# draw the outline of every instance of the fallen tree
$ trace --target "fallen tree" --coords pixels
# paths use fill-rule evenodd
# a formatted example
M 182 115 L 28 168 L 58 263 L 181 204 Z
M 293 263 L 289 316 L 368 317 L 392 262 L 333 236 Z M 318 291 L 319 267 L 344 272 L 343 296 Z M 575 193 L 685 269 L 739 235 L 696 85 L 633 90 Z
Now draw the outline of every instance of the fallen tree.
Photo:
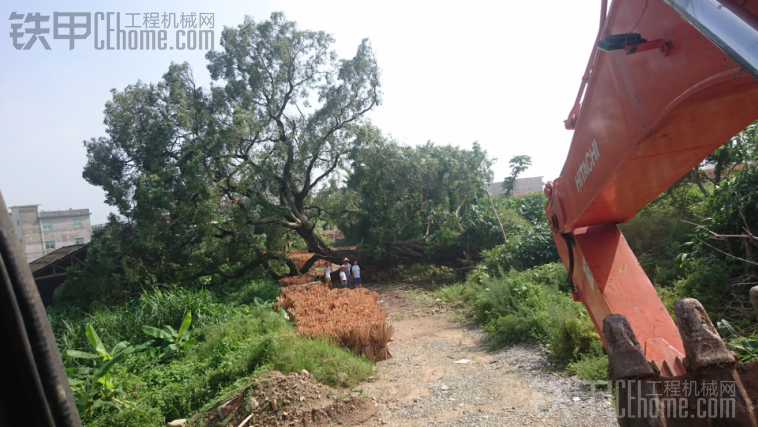
M 82 177 L 104 190 L 107 202 L 118 209 L 104 230 L 94 236 L 83 271 L 72 273 L 70 294 L 80 294 L 79 287 L 91 282 L 93 299 L 108 293 L 116 300 L 129 300 L 146 285 L 243 280 L 263 271 L 275 279 L 303 274 L 319 259 L 339 264 L 345 258 L 360 259 L 367 273 L 402 264 L 429 263 L 458 269 L 470 266 L 472 255 L 502 240 L 494 215 L 484 215 L 475 207 L 492 177 L 491 161 L 476 143 L 473 150 L 429 144 L 416 148 L 402 147 L 387 139 L 364 116 L 381 102 L 380 72 L 368 40 L 361 41 L 353 58 L 339 60 L 331 48 L 334 39 L 324 32 L 303 30 L 277 12 L 268 21 L 256 22 L 249 18 L 239 27 L 223 29 L 221 50 L 206 54 L 213 85 L 209 91 L 197 86 L 189 64 L 172 64 L 158 84 L 137 83 L 113 94 L 104 111 L 107 136 L 84 141 L 88 159 Z M 361 249 L 349 251 L 333 248 L 320 236 L 320 227 L 333 224 L 350 225 L 361 235 Z M 301 240 L 313 255 L 300 269 L 286 256 L 293 236 Z M 348 186 L 339 184 L 348 168 Z

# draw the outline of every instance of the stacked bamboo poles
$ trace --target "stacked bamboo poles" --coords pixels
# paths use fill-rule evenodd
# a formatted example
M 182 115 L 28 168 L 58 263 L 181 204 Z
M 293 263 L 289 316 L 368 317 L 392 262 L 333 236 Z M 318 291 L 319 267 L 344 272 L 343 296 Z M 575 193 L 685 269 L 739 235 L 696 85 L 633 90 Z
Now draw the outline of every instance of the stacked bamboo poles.
M 308 287 L 290 286 L 281 288 L 281 295 L 277 300 L 274 307 L 284 309 L 295 323 L 299 335 L 312 338 L 326 336 L 342 346 L 351 350 L 357 355 L 363 355 L 372 360 L 384 360 L 392 356 L 387 346 L 395 330 L 386 323 L 387 312 L 377 304 L 378 293 L 361 288 L 357 289 L 330 289 L 321 283 Z

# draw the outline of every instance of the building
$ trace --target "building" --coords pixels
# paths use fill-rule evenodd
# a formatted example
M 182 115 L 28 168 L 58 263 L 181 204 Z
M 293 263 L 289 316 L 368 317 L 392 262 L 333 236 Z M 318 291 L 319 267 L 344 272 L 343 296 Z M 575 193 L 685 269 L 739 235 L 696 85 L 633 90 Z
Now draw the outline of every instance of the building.
M 513 195 L 517 195 L 522 194 L 536 192 L 542 192 L 544 187 L 542 180 L 542 176 L 538 177 L 517 178 L 515 183 Z M 494 196 L 500 195 L 504 193 L 503 186 L 502 188 L 503 182 L 495 182 L 488 187 L 489 193 Z
M 90 240 L 92 232 L 89 209 L 72 209 L 60 211 L 39 211 L 39 205 L 10 206 L 10 214 L 16 234 L 27 257 L 27 261 L 31 262 L 55 250 L 66 246 L 87 244 Z
M 54 291 L 58 287 L 66 280 L 66 275 L 67 269 L 72 267 L 83 266 L 86 259 L 87 249 L 87 244 L 80 245 L 72 245 L 49 251 L 46 255 L 29 263 L 29 266 L 33 276 L 42 301 L 45 306 L 52 306 Z

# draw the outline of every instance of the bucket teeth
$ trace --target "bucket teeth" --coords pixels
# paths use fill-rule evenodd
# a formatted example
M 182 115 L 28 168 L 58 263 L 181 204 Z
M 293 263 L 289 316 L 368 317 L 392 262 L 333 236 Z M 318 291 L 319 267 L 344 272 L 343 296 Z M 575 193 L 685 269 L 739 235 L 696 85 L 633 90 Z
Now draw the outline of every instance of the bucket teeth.
M 605 318 L 603 324 L 603 333 L 605 337 L 607 350 L 609 357 L 609 379 L 614 380 L 622 378 L 630 378 L 648 376 L 654 375 L 654 372 L 647 360 L 629 323 L 625 316 L 616 313 Z
M 684 364 L 688 371 L 696 371 L 714 365 L 726 365 L 735 363 L 735 357 L 733 353 L 727 350 L 722 340 L 703 307 L 697 300 L 690 298 L 677 301 L 674 306 L 679 332 L 682 339 L 686 357 Z
M 609 360 L 609 375 L 616 397 L 617 421 L 621 427 L 644 426 L 688 427 L 736 426 L 758 427 L 758 409 L 754 402 L 758 402 L 758 362 L 738 363 L 735 355 L 727 349 L 701 304 L 696 299 L 685 299 L 675 302 L 677 324 L 686 356 L 683 361 L 679 356 L 672 362 L 665 360 L 660 366 L 655 360 L 648 362 L 628 320 L 622 315 L 609 315 L 602 324 Z M 755 304 L 758 299 L 758 286 L 751 291 L 751 301 Z M 708 406 L 708 412 L 696 412 L 705 402 Z M 684 374 L 673 376 L 675 370 Z

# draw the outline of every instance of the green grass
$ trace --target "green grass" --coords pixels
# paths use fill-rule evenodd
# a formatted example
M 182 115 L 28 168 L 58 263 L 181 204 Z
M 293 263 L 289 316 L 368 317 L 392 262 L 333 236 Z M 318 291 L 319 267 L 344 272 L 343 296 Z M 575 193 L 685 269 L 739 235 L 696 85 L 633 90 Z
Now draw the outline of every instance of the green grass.
M 581 379 L 589 381 L 601 381 L 605 380 L 607 376 L 608 358 L 605 354 L 599 356 L 585 357 L 577 361 L 568 364 L 566 371 L 568 374 L 577 376 Z
M 444 287 L 438 291 L 438 297 L 454 300 L 459 298 L 469 302 L 471 318 L 489 333 L 489 341 L 492 348 L 523 342 L 543 342 L 550 348 L 552 359 L 562 363 L 570 363 L 588 356 L 596 357 L 603 354 L 604 350 L 598 334 L 582 304 L 574 302 L 567 290 L 565 269 L 562 264 L 556 263 L 540 266 L 520 272 L 513 270 L 508 273 L 499 272 L 494 275 L 482 265 L 474 271 L 464 285 Z
M 456 302 L 462 300 L 463 296 L 464 287 L 463 283 L 457 283 L 442 287 L 437 290 L 433 293 L 434 297 L 439 298 L 446 302 Z
M 131 402 L 130 407 L 122 411 L 100 408 L 81 415 L 85 426 L 163 426 L 168 421 L 179 418 L 188 418 L 195 412 L 210 408 L 241 388 L 256 374 L 271 370 L 287 373 L 307 369 L 319 382 L 336 387 L 349 387 L 374 374 L 374 364 L 324 340 L 310 340 L 297 336 L 291 323 L 267 306 L 246 305 L 239 302 L 251 297 L 255 292 L 243 289 L 238 292 L 226 292 L 221 299 L 214 293 L 206 291 L 196 292 L 174 289 L 149 293 L 127 305 L 111 309 L 100 307 L 88 313 L 76 310 L 52 310 L 49 314 L 62 354 L 68 349 L 91 351 L 84 333 L 85 324 L 92 323 L 108 349 L 122 339 L 134 344 L 146 341 L 149 337 L 140 330 L 143 324 L 155 326 L 170 324 L 177 327 L 185 311 L 193 311 L 193 321 L 190 332 L 198 342 L 182 354 L 168 361 L 159 359 L 160 348 L 155 347 L 133 354 L 113 370 L 114 394 L 119 401 Z M 76 366 L 88 363 L 83 359 L 74 359 L 64 356 L 64 364 L 75 377 Z M 267 288 L 258 286 L 260 292 L 267 292 Z

